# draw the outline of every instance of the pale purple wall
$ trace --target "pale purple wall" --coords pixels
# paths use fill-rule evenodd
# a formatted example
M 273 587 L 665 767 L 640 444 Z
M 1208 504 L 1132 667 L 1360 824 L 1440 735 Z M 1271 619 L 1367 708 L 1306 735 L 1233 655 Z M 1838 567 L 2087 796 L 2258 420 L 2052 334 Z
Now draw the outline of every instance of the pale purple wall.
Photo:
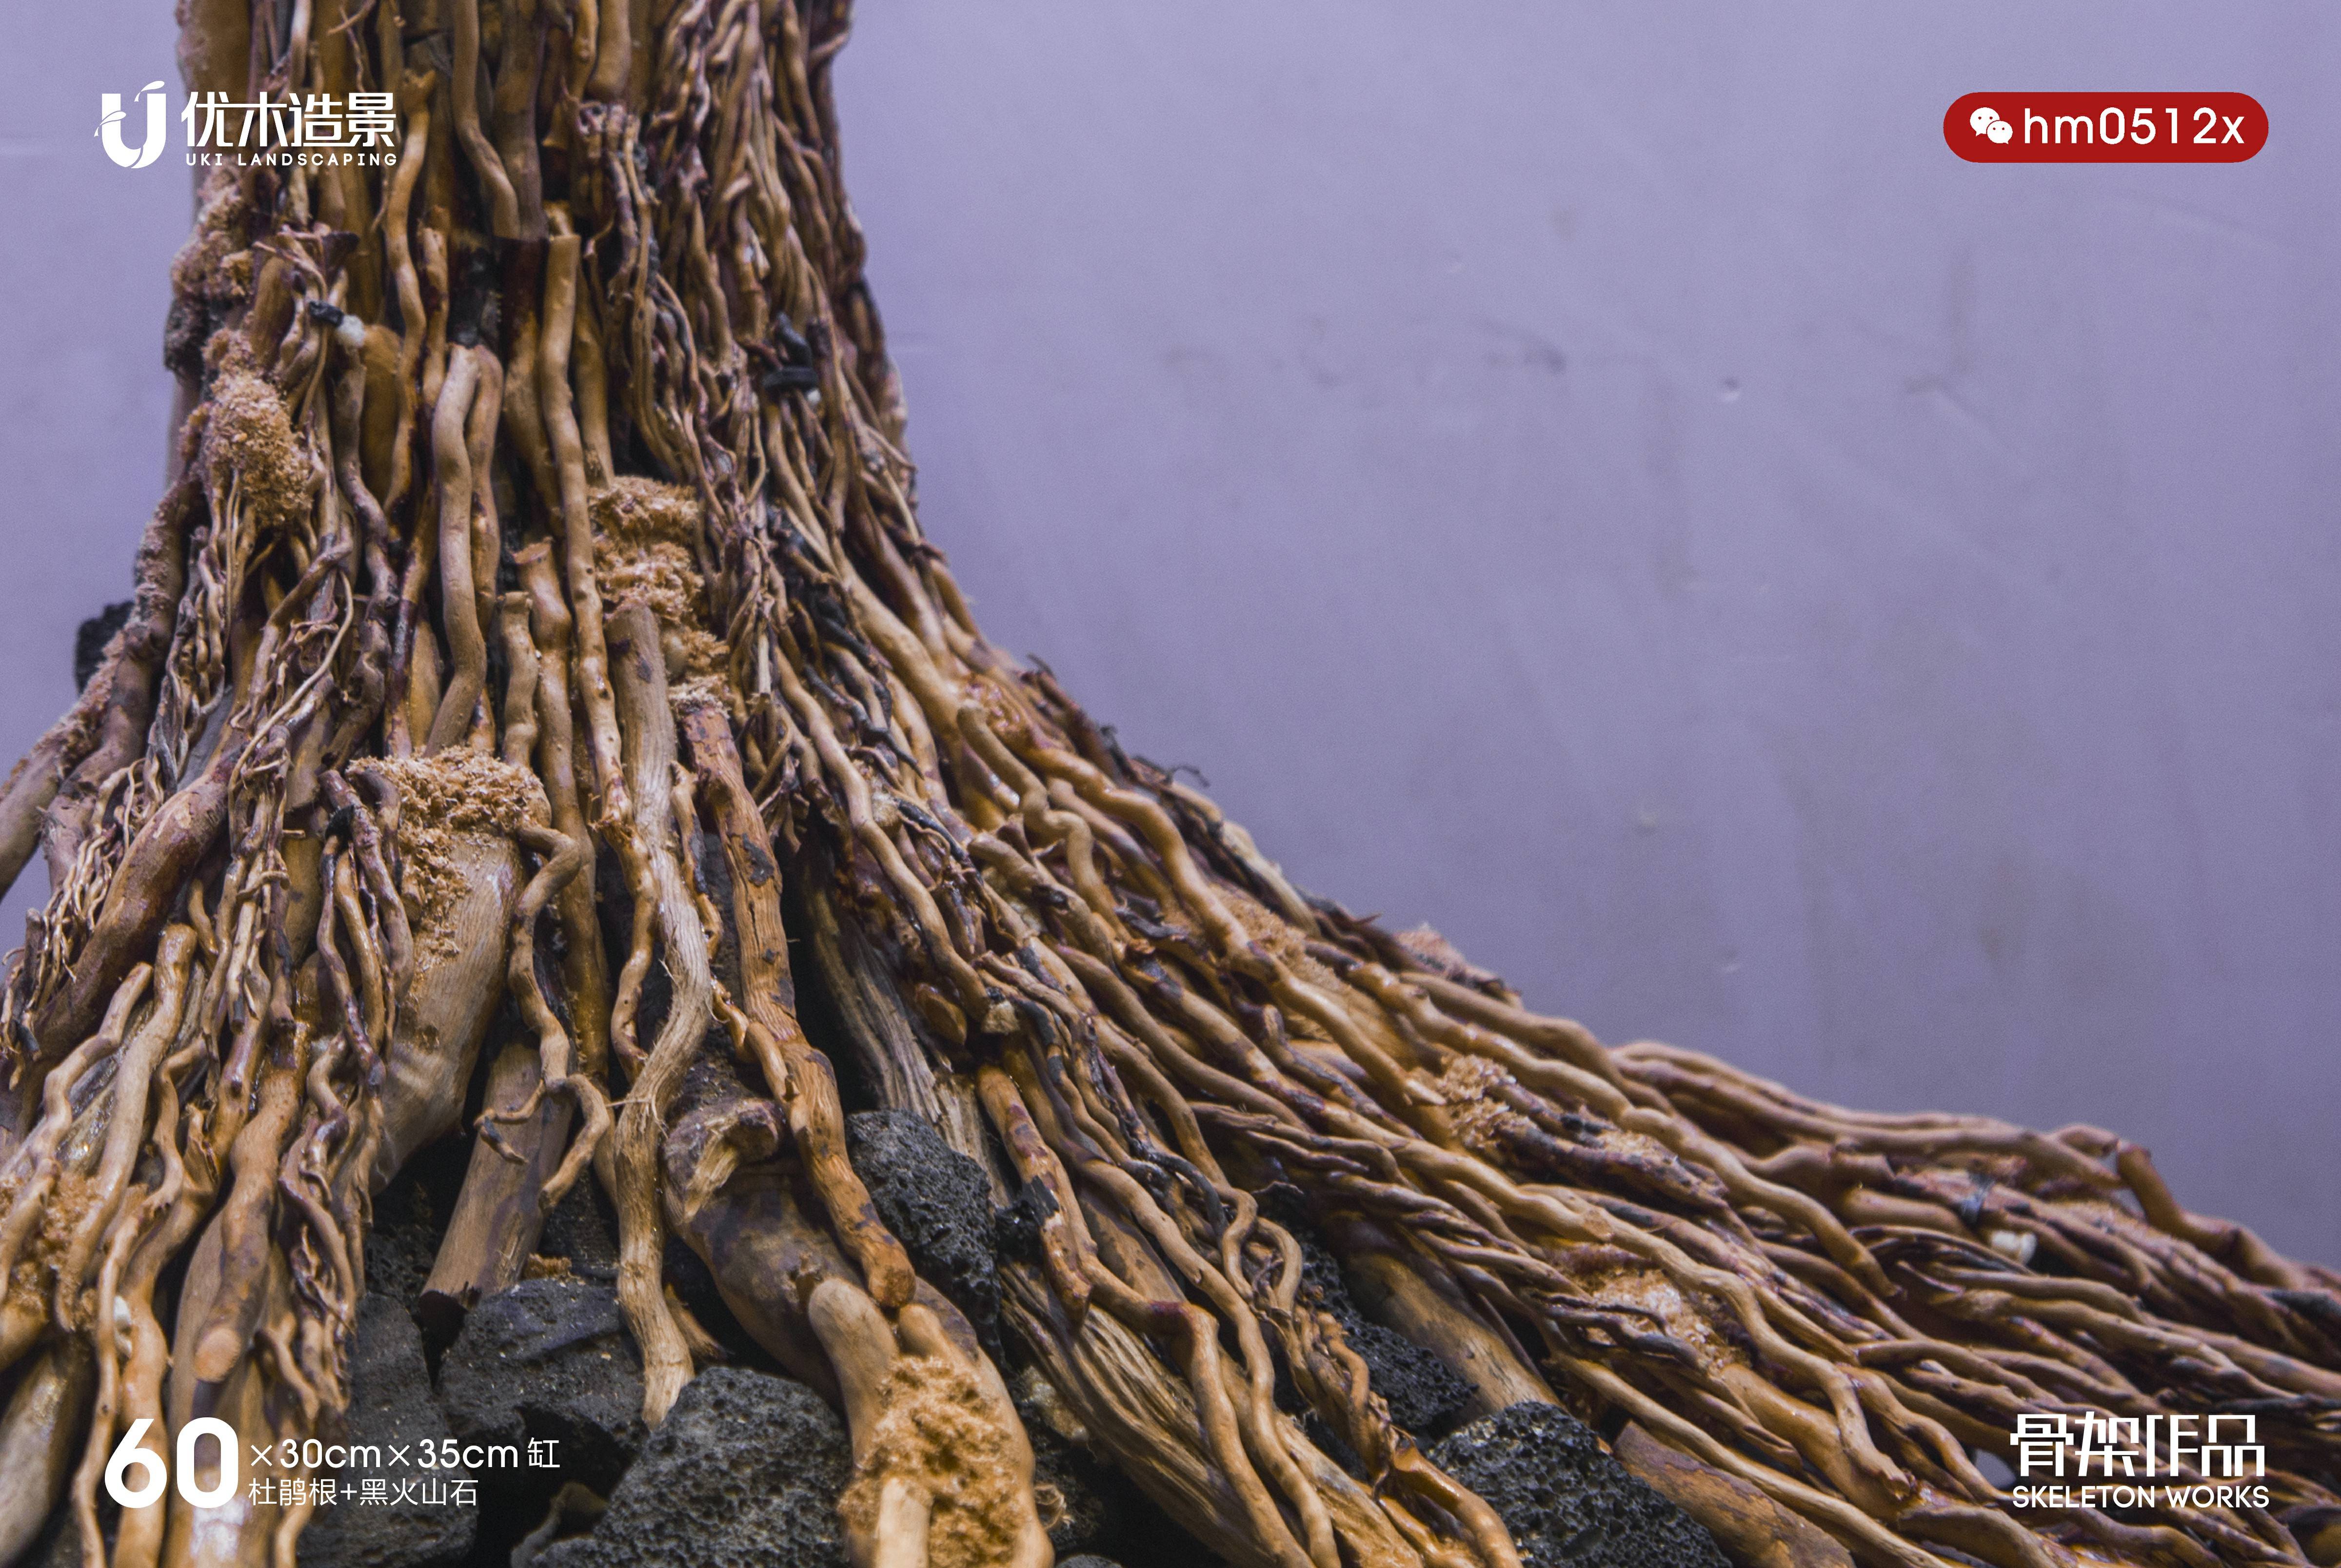
M 869 0 L 840 73 L 848 164 L 911 399 L 927 521 L 1001 640 L 1041 654 L 1139 750 L 1193 765 L 1302 883 L 1403 923 L 1427 918 L 1529 993 L 1616 1037 L 1663 1036 L 1848 1103 L 2102 1122 L 2150 1144 L 2184 1197 L 2327 1261 L 2341 1259 L 2341 846 L 2334 809 L 2341 680 L 2341 376 L 2335 309 L 2339 23 L 2314 4 L 1631 6 L 1254 0 Z M 70 625 L 119 586 L 159 475 L 161 267 L 184 220 L 183 170 L 117 174 L 90 140 L 97 94 L 169 72 L 167 7 L 144 0 L 41 20 L 58 38 L 0 60 L 0 528 L 9 544 L 0 644 L 11 754 L 66 700 Z M 1940 145 L 1941 112 L 1961 92 L 2002 86 L 2243 89 L 2271 112 L 2268 150 L 2243 167 L 2101 170 L 1970 167 Z

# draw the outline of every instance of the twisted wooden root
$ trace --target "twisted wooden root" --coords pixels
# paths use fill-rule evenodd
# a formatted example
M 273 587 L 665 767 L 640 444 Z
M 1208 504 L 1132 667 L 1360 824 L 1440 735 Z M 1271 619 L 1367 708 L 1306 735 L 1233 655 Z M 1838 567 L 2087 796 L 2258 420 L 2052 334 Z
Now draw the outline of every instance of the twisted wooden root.
M 712 1346 L 661 1278 L 670 1231 L 703 1256 L 741 1327 L 846 1413 L 858 1471 L 842 1509 L 860 1563 L 1048 1563 L 1027 1441 L 998 1363 L 884 1225 L 845 1153 L 840 1068 L 981 1163 L 1024 1226 L 1003 1281 L 1008 1356 L 1211 1551 L 1276 1568 L 1518 1563 L 1502 1521 L 1400 1429 L 1303 1264 L 1321 1244 L 1378 1318 L 1449 1360 L 1489 1411 L 1525 1399 L 1569 1404 L 1746 1563 L 2331 1563 L 2341 1426 L 2341 1307 L 2335 1276 L 2177 1205 L 2142 1151 L 2100 1131 L 1840 1110 L 1669 1047 L 1603 1047 L 1421 932 L 1394 935 L 1304 894 L 1204 797 L 1123 750 L 1057 687 L 987 643 L 914 513 L 899 398 L 842 187 L 827 69 L 845 34 L 837 0 L 666 5 L 469 0 L 402 18 L 327 5 L 185 7 L 185 58 L 224 90 L 397 94 L 395 164 L 216 173 L 174 276 L 176 360 L 199 394 L 137 567 L 137 607 L 85 698 L 0 788 L 0 880 L 45 839 L 54 888 L 0 994 L 0 1366 L 17 1369 L 0 1431 L 0 1559 L 68 1506 L 90 1565 L 290 1561 L 304 1509 L 158 1503 L 102 1530 L 97 1478 L 133 1423 L 156 1455 L 198 1414 L 258 1444 L 337 1429 L 372 1195 L 457 1120 L 483 1059 L 488 1109 L 426 1298 L 450 1318 L 518 1276 L 550 1206 L 590 1169 L 618 1206 L 621 1305 L 643 1348 L 653 1422 Z M 2253 1414 L 2268 1450 L 2267 1504 L 2017 1511 L 1975 1464 L 2025 1414 Z

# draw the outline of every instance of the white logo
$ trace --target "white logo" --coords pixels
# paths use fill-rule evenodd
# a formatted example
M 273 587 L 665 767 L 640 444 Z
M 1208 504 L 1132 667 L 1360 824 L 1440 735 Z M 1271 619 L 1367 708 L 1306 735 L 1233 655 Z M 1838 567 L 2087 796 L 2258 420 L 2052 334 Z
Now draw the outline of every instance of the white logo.
M 2012 1443 L 2020 1478 L 2056 1477 L 2057 1484 L 2018 1484 L 2009 1495 L 2014 1507 L 2267 1507 L 2266 1447 L 2258 1441 L 2256 1414 L 2177 1414 L 2123 1416 L 2094 1410 L 2037 1412 L 2019 1413 Z M 2077 1478 L 2086 1484 L 2095 1474 L 2099 1484 L 2067 1485 L 2067 1460 L 2077 1462 Z M 2157 1476 L 2177 1484 L 2151 1485 Z
M 2013 139 L 2014 126 L 1998 116 L 1997 111 L 1987 106 L 1979 106 L 1971 113 L 1968 122 L 1977 134 L 1986 136 L 1996 144 L 2006 144 Z
M 188 166 L 394 166 L 399 161 L 400 124 L 393 94 L 388 91 L 276 95 L 264 91 L 249 101 L 235 101 L 225 91 L 188 92 L 182 111 Z M 145 168 L 160 160 L 168 141 L 167 92 L 160 80 L 149 84 L 136 95 L 146 103 L 144 145 L 127 144 L 123 133 L 129 119 L 120 94 L 102 94 L 102 117 L 96 132 L 109 158 L 121 168 Z
M 146 99 L 145 134 L 143 145 L 134 151 L 124 142 L 121 131 L 125 117 L 121 94 L 112 93 L 102 94 L 102 118 L 97 132 L 108 157 L 119 166 L 134 169 L 147 167 L 159 160 L 166 141 L 166 97 L 163 81 L 151 82 L 135 95 Z

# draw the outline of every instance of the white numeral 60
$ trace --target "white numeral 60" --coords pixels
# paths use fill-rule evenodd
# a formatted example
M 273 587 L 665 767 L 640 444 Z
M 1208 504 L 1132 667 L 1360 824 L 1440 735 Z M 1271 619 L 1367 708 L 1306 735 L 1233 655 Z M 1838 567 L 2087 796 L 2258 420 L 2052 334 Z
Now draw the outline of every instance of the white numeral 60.
M 176 1447 L 179 1495 L 195 1507 L 214 1507 L 228 1501 L 237 1494 L 240 1469 L 236 1433 L 226 1422 L 214 1417 L 200 1417 L 190 1421 L 179 1431 Z M 153 1422 L 150 1417 L 134 1420 L 110 1457 L 103 1475 L 108 1495 L 125 1509 L 146 1508 L 160 1500 L 168 1482 L 163 1462 L 141 1442 Z M 215 1440 L 220 1456 L 218 1479 L 212 1487 L 196 1486 L 192 1478 L 195 1470 L 195 1442 L 204 1435 Z M 134 1469 L 141 1474 L 141 1484 L 132 1486 L 127 1476 Z

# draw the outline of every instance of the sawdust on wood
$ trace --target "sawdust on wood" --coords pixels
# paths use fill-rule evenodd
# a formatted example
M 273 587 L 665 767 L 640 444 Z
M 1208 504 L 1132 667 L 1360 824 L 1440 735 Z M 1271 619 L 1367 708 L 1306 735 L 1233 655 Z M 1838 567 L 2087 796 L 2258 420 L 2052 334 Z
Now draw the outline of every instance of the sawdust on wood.
M 874 1532 L 882 1484 L 895 1475 L 921 1485 L 933 1500 L 927 1543 L 931 1568 L 977 1568 L 1007 1561 L 1016 1543 L 1021 1491 L 1011 1435 L 999 1424 L 972 1374 L 941 1356 L 902 1356 L 888 1374 L 868 1459 L 838 1503 L 848 1526 L 861 1533 Z
M 1466 1147 L 1486 1158 L 1503 1155 L 1509 1141 L 1535 1132 L 1532 1121 L 1494 1097 L 1514 1081 L 1501 1066 L 1479 1057 L 1459 1053 L 1450 1058 L 1437 1081 L 1437 1089 L 1445 1102 L 1456 1133 Z
M 244 236 L 251 221 L 251 209 L 240 182 L 228 179 L 214 180 L 203 195 L 194 231 L 174 257 L 169 271 L 174 294 L 225 304 L 237 301 L 249 292 L 252 281 L 251 257 Z
M 693 547 L 703 531 L 700 501 L 684 489 L 634 476 L 622 476 L 591 494 L 590 513 L 595 534 L 595 579 L 604 603 L 612 610 L 636 600 L 647 605 L 659 622 L 672 676 L 703 676 L 721 670 L 726 662 L 726 646 L 705 629 L 708 610 L 703 578 L 698 570 Z
M 549 807 L 541 782 L 531 771 L 463 747 L 424 756 L 383 759 L 373 769 L 400 792 L 396 844 L 401 858 L 400 888 L 420 949 L 436 956 L 449 956 L 458 940 L 452 918 L 472 878 L 465 864 L 478 858 L 465 849 L 463 840 L 509 841 L 523 825 L 549 820 Z
M 314 467 L 296 444 L 284 404 L 273 384 L 251 369 L 249 351 L 237 339 L 227 343 L 211 392 L 201 456 L 215 485 L 226 490 L 232 478 L 239 499 L 264 531 L 292 530 L 306 516 L 312 503 Z

